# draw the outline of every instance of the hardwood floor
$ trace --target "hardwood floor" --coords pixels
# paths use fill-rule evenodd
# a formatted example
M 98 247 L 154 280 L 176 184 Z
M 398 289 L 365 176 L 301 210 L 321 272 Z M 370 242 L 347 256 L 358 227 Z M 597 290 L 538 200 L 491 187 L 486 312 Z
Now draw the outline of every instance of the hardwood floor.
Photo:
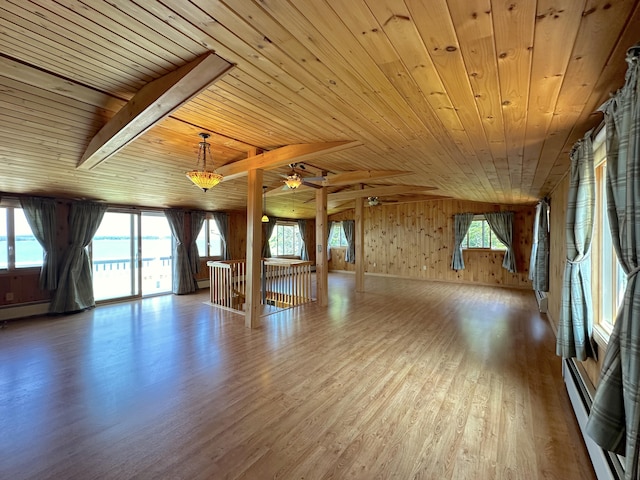
M 354 294 L 354 275 L 330 275 L 330 307 L 323 309 L 314 304 L 264 317 L 260 329 L 246 330 L 243 317 L 207 306 L 208 291 L 194 295 L 157 297 L 121 304 L 106 305 L 73 316 L 17 321 L 0 332 L 0 479 L 273 479 L 375 478 L 468 479 L 595 479 L 565 392 L 550 326 L 536 310 L 533 292 L 375 277 L 366 277 L 366 293 Z

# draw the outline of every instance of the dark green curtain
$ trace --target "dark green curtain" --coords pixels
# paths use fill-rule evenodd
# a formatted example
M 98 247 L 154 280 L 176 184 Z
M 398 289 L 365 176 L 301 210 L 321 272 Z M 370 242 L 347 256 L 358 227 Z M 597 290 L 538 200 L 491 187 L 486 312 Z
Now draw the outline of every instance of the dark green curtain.
M 189 248 L 189 258 L 192 274 L 197 274 L 200 270 L 200 257 L 197 245 L 197 238 L 203 226 L 206 216 L 205 212 L 201 211 L 192 211 L 190 215 L 191 217 L 190 229 L 191 237 L 191 242 Z
M 58 279 L 58 270 L 55 238 L 56 232 L 56 204 L 53 199 L 37 197 L 23 197 L 20 200 L 23 211 L 28 222 L 35 237 L 42 247 L 44 252 L 43 264 L 40 272 L 39 287 L 44 290 L 56 290 Z
M 107 205 L 90 202 L 78 202 L 71 205 L 69 216 L 70 244 L 65 253 L 62 263 L 56 289 L 51 302 L 50 313 L 67 313 L 86 309 L 95 306 L 91 267 L 87 247 L 98 229 L 107 208 Z
M 181 210 L 170 209 L 165 211 L 165 215 L 168 221 L 174 240 L 174 244 L 172 268 L 172 290 L 174 294 L 184 294 L 196 291 L 196 283 L 192 273 L 188 252 L 185 242 L 185 212 Z

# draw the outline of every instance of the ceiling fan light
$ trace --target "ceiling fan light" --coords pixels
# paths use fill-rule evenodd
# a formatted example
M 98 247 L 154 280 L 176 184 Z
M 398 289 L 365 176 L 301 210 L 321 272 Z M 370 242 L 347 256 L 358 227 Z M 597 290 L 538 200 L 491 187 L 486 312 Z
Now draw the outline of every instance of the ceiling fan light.
M 301 177 L 295 172 L 289 175 L 288 175 L 284 181 L 285 184 L 291 189 L 295 189 L 299 187 L 302 183 Z
M 223 180 L 223 176 L 217 172 L 207 169 L 207 156 L 211 157 L 210 144 L 205 140 L 211 136 L 207 132 L 198 134 L 202 137 L 203 141 L 199 143 L 198 162 L 195 169 L 188 172 L 186 172 L 186 176 L 197 186 L 205 192 L 211 188 L 219 184 Z M 197 169 L 202 163 L 202 170 Z M 211 164 L 213 164 L 213 160 L 211 158 Z

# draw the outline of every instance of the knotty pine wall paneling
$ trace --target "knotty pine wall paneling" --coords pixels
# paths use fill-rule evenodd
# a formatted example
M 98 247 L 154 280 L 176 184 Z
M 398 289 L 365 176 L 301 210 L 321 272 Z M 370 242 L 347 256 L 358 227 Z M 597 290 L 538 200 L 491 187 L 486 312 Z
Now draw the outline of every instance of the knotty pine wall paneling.
M 364 217 L 365 227 L 365 269 L 367 273 L 420 279 L 495 285 L 520 288 L 529 288 L 528 271 L 535 206 L 500 205 L 454 200 L 433 201 L 399 204 L 389 204 L 366 208 Z M 454 236 L 454 214 L 465 212 L 482 213 L 501 210 L 515 212 L 513 237 L 516 253 L 517 273 L 513 274 L 502 268 L 503 252 L 484 250 L 464 250 L 465 270 L 456 272 L 450 268 Z M 330 269 L 353 271 L 355 266 L 344 263 L 344 249 L 332 249 Z M 331 216 L 329 220 L 338 221 L 353 218 L 353 209 Z

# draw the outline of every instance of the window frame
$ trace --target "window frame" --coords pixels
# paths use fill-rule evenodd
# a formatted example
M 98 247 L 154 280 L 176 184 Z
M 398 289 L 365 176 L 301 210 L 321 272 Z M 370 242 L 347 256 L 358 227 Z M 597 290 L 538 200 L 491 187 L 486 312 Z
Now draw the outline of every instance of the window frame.
M 475 214 L 469 229 L 463 238 L 461 246 L 462 250 L 475 251 L 483 251 L 504 252 L 508 251 L 506 245 L 503 245 L 499 247 L 493 247 L 493 239 L 494 239 L 501 243 L 489 225 L 484 214 Z M 474 222 L 479 222 L 480 220 L 484 224 L 489 231 L 489 245 L 488 247 L 484 245 L 484 234 L 483 237 L 483 247 L 469 247 L 469 233 Z M 484 226 L 483 229 L 484 232 Z
M 330 248 L 348 248 L 348 243 L 345 236 L 342 221 L 338 221 L 333 223 L 331 229 L 329 241 L 328 243 Z M 331 243 L 335 234 L 333 229 L 339 229 L 337 236 L 338 240 L 338 244 Z
M 284 220 L 277 220 L 271 236 L 268 240 L 271 251 L 271 258 L 279 258 L 300 259 L 300 251 L 303 244 L 303 240 L 300 234 L 297 222 Z M 278 227 L 285 228 L 293 228 L 293 253 L 286 253 L 278 254 L 277 244 L 278 234 Z M 275 251 L 271 242 L 275 235 L 276 239 L 276 248 Z M 299 242 L 295 241 L 299 238 Z
M 606 145 L 605 140 L 606 134 L 604 126 L 596 136 L 593 143 L 595 183 L 595 199 L 594 225 L 591 252 L 592 281 L 591 283 L 595 338 L 597 342 L 606 345 L 613 330 L 621 299 L 623 298 L 626 282 L 619 280 L 626 276 L 618 261 L 610 236 L 608 225 L 606 198 Z
M 203 259 L 222 260 L 224 255 L 224 246 L 221 235 L 219 232 L 217 224 L 214 218 L 208 215 L 207 215 L 196 240 L 199 256 Z M 211 231 L 211 225 L 215 226 L 216 231 L 218 231 L 219 243 L 219 255 L 212 255 L 212 241 L 210 233 Z M 200 248 L 202 241 L 201 237 L 204 233 L 204 246 L 206 250 L 205 255 L 201 252 Z
M 16 265 L 16 239 L 15 216 L 15 210 L 24 211 L 18 201 L 0 204 L 0 209 L 5 210 L 6 216 L 6 223 L 4 227 L 6 228 L 7 256 L 7 262 L 6 267 L 0 264 L 0 273 L 10 273 L 36 271 L 42 269 L 44 261 L 44 249 L 36 238 L 27 222 L 27 226 L 34 240 L 40 248 L 42 255 L 38 264 L 31 264 L 23 266 Z

